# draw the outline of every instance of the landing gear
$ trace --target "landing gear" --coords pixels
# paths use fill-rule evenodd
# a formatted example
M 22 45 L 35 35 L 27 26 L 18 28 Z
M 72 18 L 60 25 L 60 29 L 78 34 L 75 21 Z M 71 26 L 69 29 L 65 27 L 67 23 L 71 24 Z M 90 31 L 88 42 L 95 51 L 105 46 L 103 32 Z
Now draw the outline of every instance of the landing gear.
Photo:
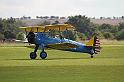
M 31 60 L 32 59 L 36 59 L 37 55 L 36 53 L 38 49 L 39 45 L 36 45 L 34 52 L 31 52 L 30 55 Z
M 91 58 L 93 58 L 93 54 L 91 54 Z
M 36 59 L 37 55 L 35 52 L 31 52 L 30 55 L 31 60 L 32 59 Z
M 39 47 L 39 44 L 38 46 L 37 44 L 34 50 L 35 51 L 30 53 L 30 58 L 32 59 L 36 59 L 37 55 L 36 53 Z M 47 54 L 44 50 L 44 46 L 40 46 L 41 47 L 41 51 L 40 56 L 43 60 L 44 59 L 47 57 Z
M 47 53 L 44 51 L 43 50 L 40 54 L 40 56 L 43 60 L 44 59 L 47 57 Z
M 44 50 L 44 46 L 41 46 L 41 51 L 40 56 L 43 60 L 44 59 L 47 57 L 47 54 Z

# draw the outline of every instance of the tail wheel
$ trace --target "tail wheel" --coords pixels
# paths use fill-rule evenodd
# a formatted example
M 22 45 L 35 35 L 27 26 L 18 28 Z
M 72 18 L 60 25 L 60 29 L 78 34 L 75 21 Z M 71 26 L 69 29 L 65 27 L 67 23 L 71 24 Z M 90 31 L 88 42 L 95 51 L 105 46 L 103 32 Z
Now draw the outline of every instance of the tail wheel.
M 40 57 L 43 59 L 45 59 L 47 57 L 47 53 L 43 51 L 43 52 L 40 53 Z
M 93 54 L 91 54 L 91 58 L 93 58 Z
M 91 55 L 91 58 L 93 58 L 93 55 Z
M 36 53 L 32 52 L 30 54 L 30 58 L 32 59 L 36 59 L 37 55 Z

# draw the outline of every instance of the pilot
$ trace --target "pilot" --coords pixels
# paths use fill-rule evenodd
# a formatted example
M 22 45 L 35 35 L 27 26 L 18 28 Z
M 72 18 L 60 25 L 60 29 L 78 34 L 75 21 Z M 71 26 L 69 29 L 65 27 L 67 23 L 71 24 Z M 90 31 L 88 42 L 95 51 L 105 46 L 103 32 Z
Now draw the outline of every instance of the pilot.
M 64 39 L 63 35 L 61 34 L 59 35 L 60 39 Z

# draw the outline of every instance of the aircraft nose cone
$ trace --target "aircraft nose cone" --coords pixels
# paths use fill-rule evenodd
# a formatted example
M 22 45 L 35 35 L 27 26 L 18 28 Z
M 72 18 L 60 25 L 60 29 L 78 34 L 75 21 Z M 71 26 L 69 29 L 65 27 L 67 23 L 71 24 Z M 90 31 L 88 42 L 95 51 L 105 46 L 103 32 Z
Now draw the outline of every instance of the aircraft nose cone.
M 35 34 L 33 32 L 29 32 L 27 36 L 26 36 L 28 40 L 29 43 L 34 44 L 35 42 Z

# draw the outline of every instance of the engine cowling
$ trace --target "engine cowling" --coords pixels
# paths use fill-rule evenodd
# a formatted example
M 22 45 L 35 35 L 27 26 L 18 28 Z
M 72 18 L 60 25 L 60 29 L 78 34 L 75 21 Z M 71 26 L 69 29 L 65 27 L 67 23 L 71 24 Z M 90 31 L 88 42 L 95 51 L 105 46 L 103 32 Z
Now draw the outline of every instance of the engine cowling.
M 25 37 L 28 39 L 28 43 L 35 44 L 35 34 L 33 32 L 29 32 L 27 36 Z

